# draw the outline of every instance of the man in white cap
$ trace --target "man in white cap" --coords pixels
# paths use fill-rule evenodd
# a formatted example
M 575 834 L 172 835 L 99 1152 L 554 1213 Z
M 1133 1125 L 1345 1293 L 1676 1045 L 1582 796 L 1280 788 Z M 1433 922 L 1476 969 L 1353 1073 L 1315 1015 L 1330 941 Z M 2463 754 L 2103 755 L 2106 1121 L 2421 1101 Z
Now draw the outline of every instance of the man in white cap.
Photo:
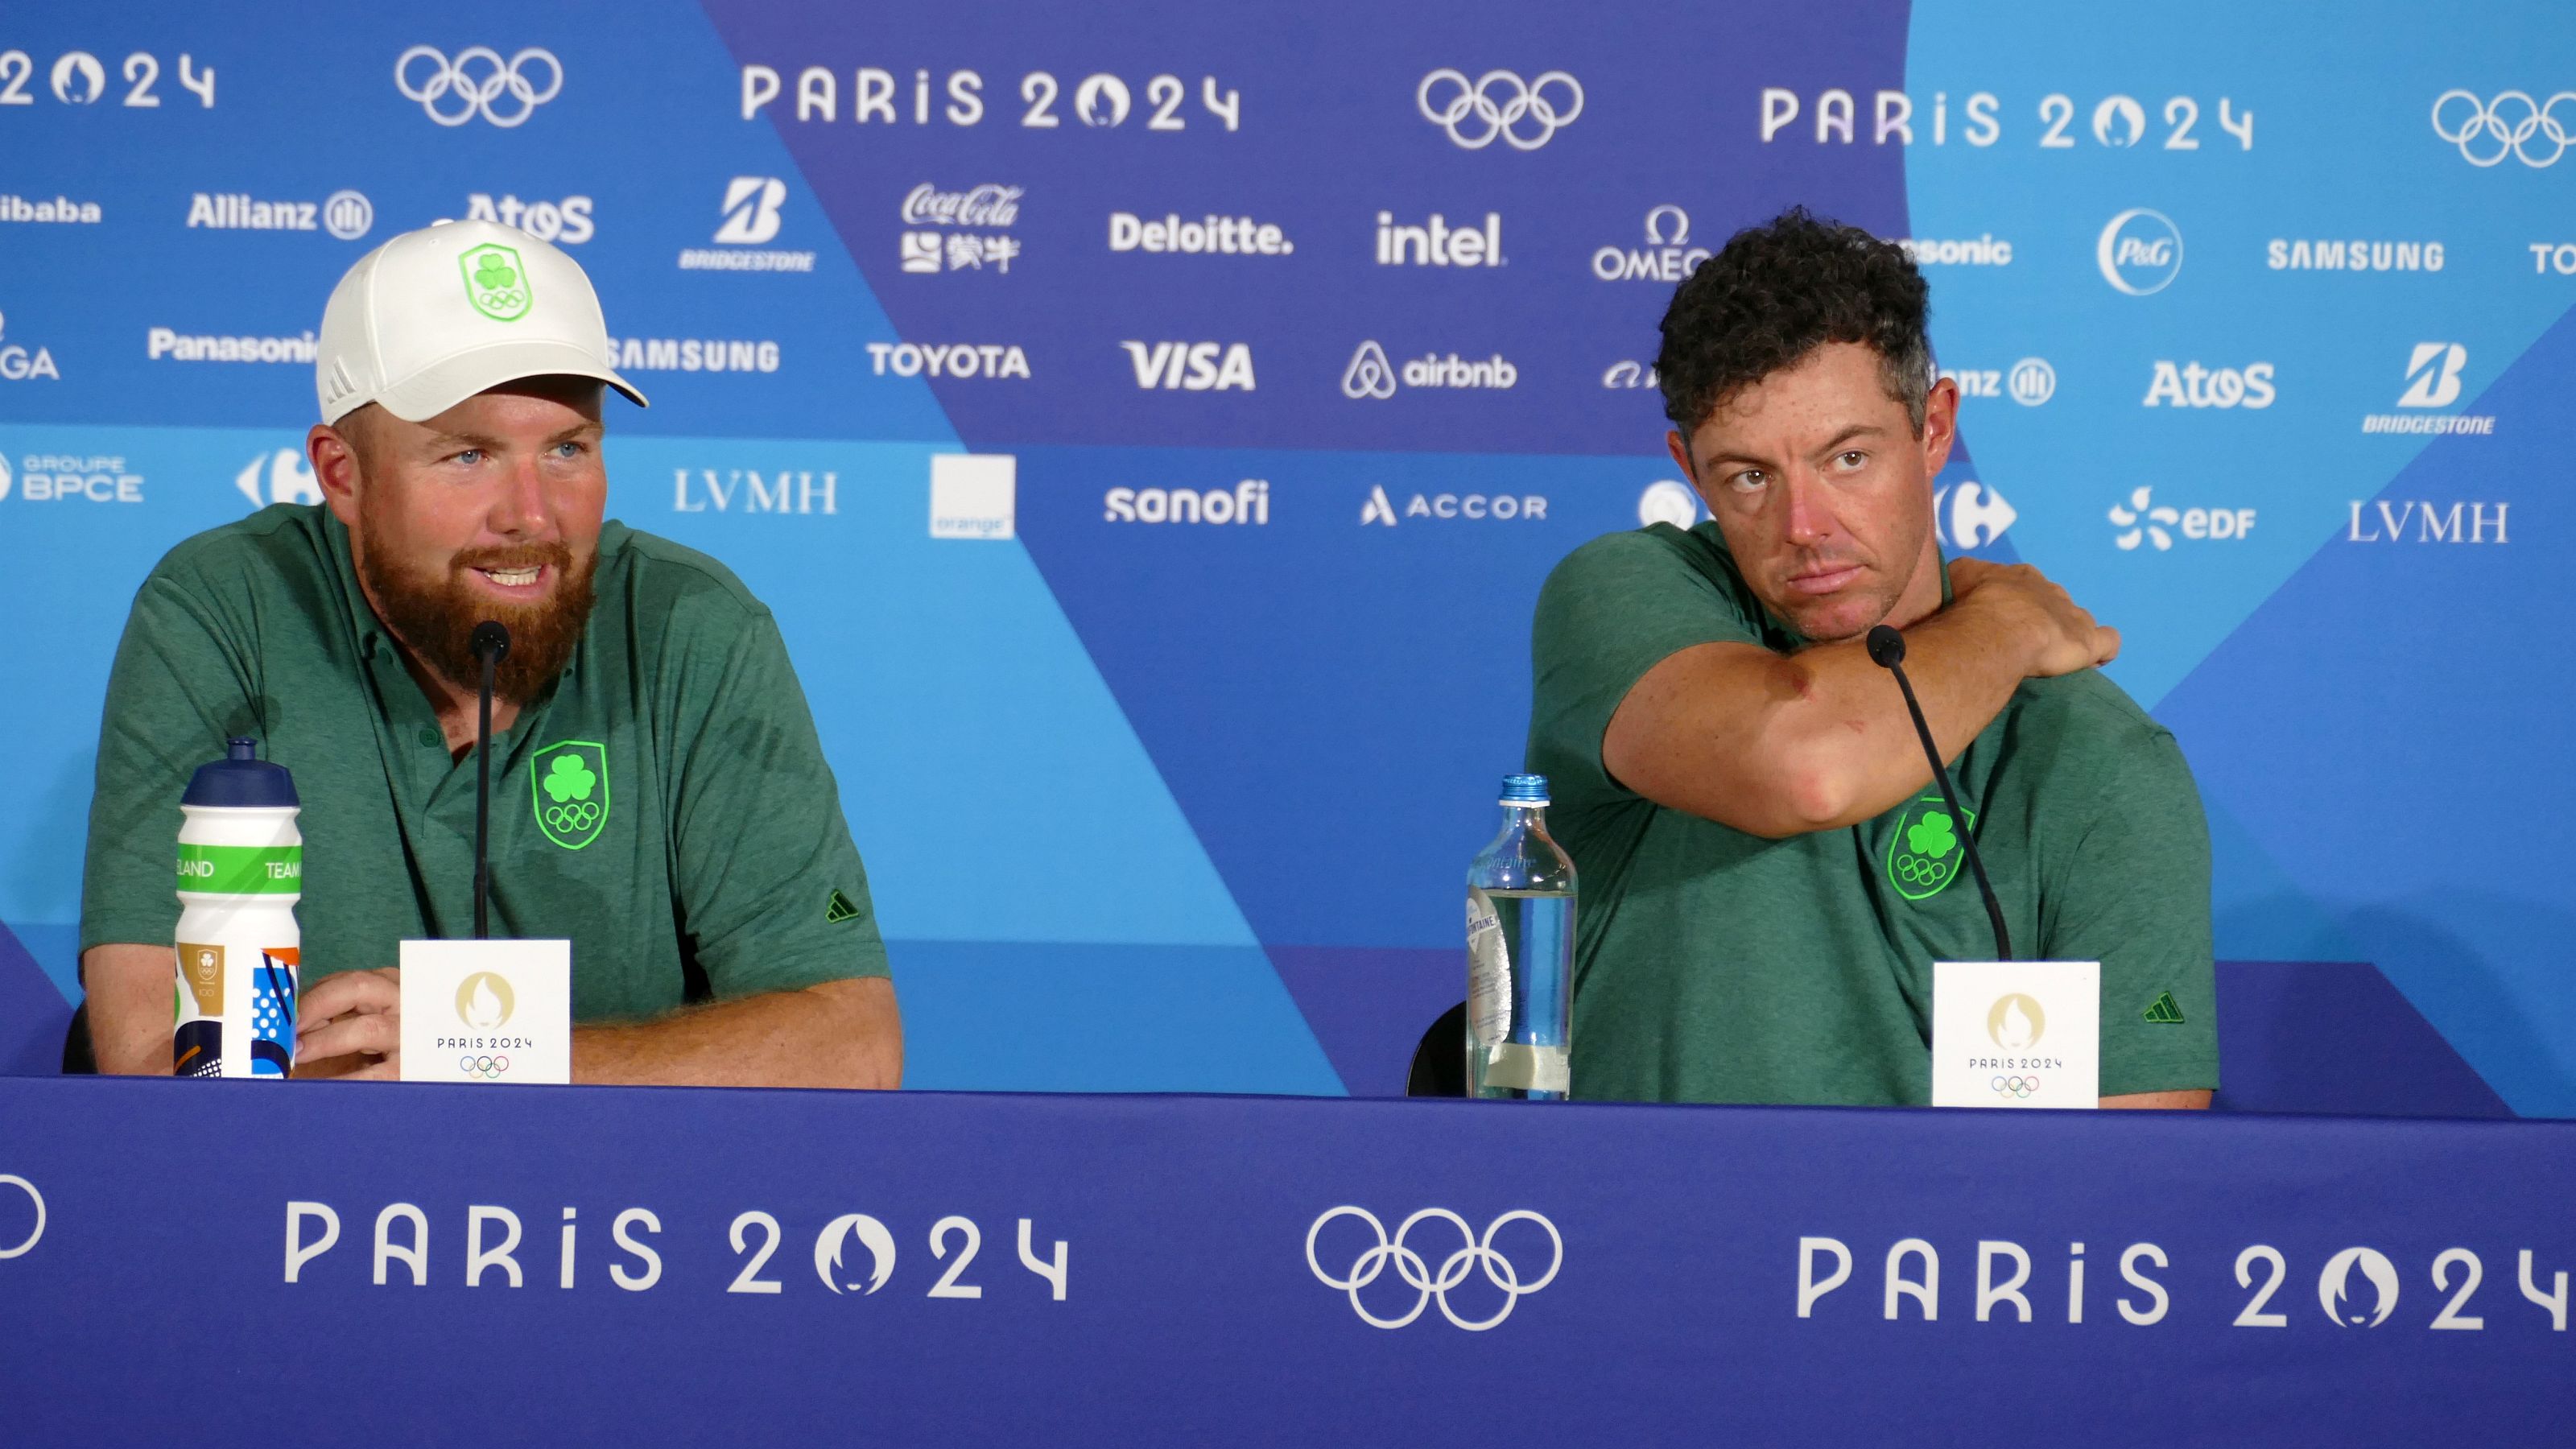
M 497 224 L 464 220 L 397 236 L 355 264 L 328 300 L 316 368 L 322 420 L 306 440 L 321 505 L 278 505 L 181 543 L 138 592 L 108 686 L 86 858 L 82 963 L 96 1060 L 108 1072 L 170 1073 L 176 900 L 168 861 L 190 772 L 245 734 L 294 774 L 305 846 L 297 1076 L 398 1076 L 398 941 L 470 934 L 479 662 L 468 641 L 480 620 L 508 627 L 492 718 L 491 934 L 572 940 L 575 1081 L 893 1087 L 901 1076 L 901 1028 L 865 879 L 806 705 L 772 616 L 720 563 L 604 518 L 603 387 L 646 400 L 611 368 L 601 307 L 580 266 L 550 244 Z

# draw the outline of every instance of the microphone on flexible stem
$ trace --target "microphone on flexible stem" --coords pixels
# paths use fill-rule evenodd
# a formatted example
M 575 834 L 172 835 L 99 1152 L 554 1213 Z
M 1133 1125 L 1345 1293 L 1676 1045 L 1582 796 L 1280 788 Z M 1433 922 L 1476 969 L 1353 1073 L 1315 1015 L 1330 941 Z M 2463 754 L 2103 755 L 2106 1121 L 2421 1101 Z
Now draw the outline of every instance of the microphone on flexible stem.
M 1881 624 L 1869 629 L 1865 643 L 1870 658 L 1895 676 L 1944 802 L 1959 825 L 1960 837 L 1992 927 L 1998 961 L 2011 961 L 2013 957 L 2004 916 L 1979 855 L 1975 837 L 1957 803 L 1957 795 L 1909 681 L 1901 666 L 1906 647 L 1904 637 L 1897 629 Z
M 474 938 L 488 938 L 488 871 L 489 749 L 496 667 L 510 650 L 510 635 L 505 626 L 495 621 L 478 622 L 471 635 L 471 650 L 481 663 L 478 705 L 477 774 L 474 856 Z

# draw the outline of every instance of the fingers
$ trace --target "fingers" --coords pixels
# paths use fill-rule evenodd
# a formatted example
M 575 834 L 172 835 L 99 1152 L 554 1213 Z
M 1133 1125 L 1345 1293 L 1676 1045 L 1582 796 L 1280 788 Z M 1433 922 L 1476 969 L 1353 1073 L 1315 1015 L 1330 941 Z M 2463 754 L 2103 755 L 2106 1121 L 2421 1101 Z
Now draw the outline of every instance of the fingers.
M 2117 629 L 2109 626 L 2096 626 L 2093 631 L 2094 661 L 2097 666 L 2111 662 L 2118 657 L 2121 646 L 2121 635 Z
M 399 1050 L 400 1037 L 399 1013 L 393 1012 L 358 1012 L 337 1017 L 299 1033 L 296 1058 L 299 1063 L 363 1052 L 387 1056 Z
M 380 970 L 343 971 L 325 978 L 302 995 L 298 1013 L 300 1026 L 312 1027 L 351 1012 L 391 1012 L 399 1009 L 399 970 L 388 968 Z

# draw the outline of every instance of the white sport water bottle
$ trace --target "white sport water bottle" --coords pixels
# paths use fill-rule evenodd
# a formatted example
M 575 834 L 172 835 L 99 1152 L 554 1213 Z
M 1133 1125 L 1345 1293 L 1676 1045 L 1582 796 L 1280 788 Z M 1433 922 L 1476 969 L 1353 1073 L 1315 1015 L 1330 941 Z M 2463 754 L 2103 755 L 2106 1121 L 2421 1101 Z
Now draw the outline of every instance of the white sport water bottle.
M 177 890 L 183 909 L 175 938 L 176 1018 L 173 1045 L 175 1075 L 286 1078 L 293 1062 L 300 932 L 293 909 L 300 897 L 302 841 L 296 824 L 300 804 L 287 769 L 258 759 L 255 740 L 229 739 L 228 758 L 198 768 L 181 802 L 184 819 L 177 848 Z

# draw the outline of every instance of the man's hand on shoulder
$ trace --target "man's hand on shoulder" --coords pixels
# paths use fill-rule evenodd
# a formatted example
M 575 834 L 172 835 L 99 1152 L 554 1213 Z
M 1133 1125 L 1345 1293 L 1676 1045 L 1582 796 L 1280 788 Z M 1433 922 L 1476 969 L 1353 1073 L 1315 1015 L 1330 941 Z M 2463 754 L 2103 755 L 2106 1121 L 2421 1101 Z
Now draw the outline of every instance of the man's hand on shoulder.
M 2065 589 L 2028 564 L 2002 564 L 1962 557 L 1948 563 L 1953 598 L 1945 612 L 1985 613 L 2029 652 L 2024 662 L 2024 677 L 2053 677 L 2112 662 L 2122 642 L 2117 629 L 2099 625 L 2090 613 L 2075 603 Z

